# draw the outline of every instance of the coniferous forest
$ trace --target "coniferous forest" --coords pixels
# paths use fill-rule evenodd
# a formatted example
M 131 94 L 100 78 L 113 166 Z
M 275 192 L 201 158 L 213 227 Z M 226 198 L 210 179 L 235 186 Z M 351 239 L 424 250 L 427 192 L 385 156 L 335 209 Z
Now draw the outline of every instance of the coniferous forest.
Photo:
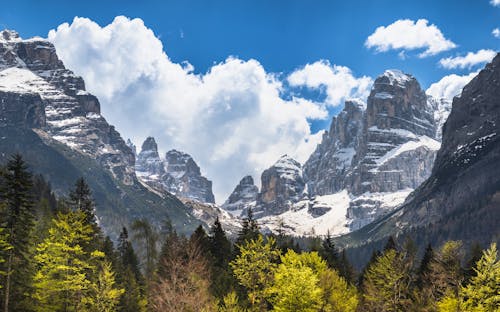
M 0 201 L 1 217 L 0 240 L 0 299 L 2 311 L 233 311 L 500 311 L 500 264 L 496 245 L 466 247 L 459 241 L 449 241 L 441 246 L 427 246 L 426 250 L 418 251 L 410 236 L 401 244 L 390 238 L 382 250 L 374 252 L 368 264 L 360 271 L 354 269 L 344 251 L 336 247 L 330 235 L 309 239 L 306 245 L 282 234 L 262 236 L 250 209 L 236 238 L 229 238 L 218 219 L 207 230 L 201 226 L 189 237 L 178 234 L 166 219 L 160 229 L 145 220 L 136 220 L 128 227 L 123 227 L 119 237 L 105 237 L 96 218 L 92 191 L 83 178 L 76 181 L 67 195 L 55 196 L 48 181 L 29 170 L 21 155 L 14 155 L 0 169 Z

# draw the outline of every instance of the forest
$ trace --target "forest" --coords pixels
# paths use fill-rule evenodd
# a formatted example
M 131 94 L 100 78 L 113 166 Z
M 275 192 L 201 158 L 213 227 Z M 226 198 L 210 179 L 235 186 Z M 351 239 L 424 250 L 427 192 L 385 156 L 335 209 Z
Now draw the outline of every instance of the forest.
M 441 246 L 430 246 L 420 253 L 410 236 L 401 245 L 390 237 L 383 249 L 374 253 L 366 266 L 358 272 L 351 265 L 345 251 L 336 247 L 331 236 L 312 238 L 307 246 L 299 245 L 296 239 L 281 234 L 262 235 L 250 209 L 236 238 L 229 238 L 218 219 L 207 230 L 200 225 L 190 237 L 180 236 L 166 219 L 159 229 L 145 220 L 135 220 L 128 228 L 124 226 L 118 238 L 106 237 L 100 229 L 91 190 L 83 178 L 76 180 L 66 196 L 56 196 L 44 178 L 29 171 L 21 155 L 14 155 L 0 169 L 0 308 L 4 311 L 88 311 L 97 312 L 120 311 L 205 311 L 209 312 L 274 311 L 500 311 L 500 265 L 496 244 L 466 248 L 460 241 L 449 241 Z

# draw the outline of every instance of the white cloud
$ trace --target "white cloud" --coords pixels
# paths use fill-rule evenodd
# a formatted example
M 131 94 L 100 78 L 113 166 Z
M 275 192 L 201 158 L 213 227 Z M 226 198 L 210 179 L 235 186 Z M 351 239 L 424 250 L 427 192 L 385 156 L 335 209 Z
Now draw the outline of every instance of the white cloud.
M 445 76 L 437 82 L 432 84 L 426 91 L 427 94 L 432 96 L 436 98 L 446 98 L 451 100 L 456 96 L 460 95 L 464 86 L 470 82 L 479 72 L 473 72 L 463 76 L 454 74 L 449 75 Z
M 491 5 L 496 6 L 500 6 L 500 0 L 491 0 L 490 3 Z
M 439 61 L 439 64 L 443 67 L 447 69 L 462 68 L 470 68 L 476 65 L 486 63 L 491 61 L 495 56 L 497 52 L 491 50 L 482 49 L 476 52 L 469 52 L 464 56 L 452 57 L 444 58 Z
M 335 65 L 331 65 L 328 61 L 322 60 L 312 64 L 308 64 L 290 74 L 287 80 L 291 86 L 305 86 L 309 88 L 316 89 L 324 87 L 327 97 L 325 101 L 326 105 L 335 106 L 340 105 L 344 101 L 346 97 L 353 97 L 366 98 L 369 94 L 373 81 L 370 77 L 364 76 L 360 78 L 354 77 L 351 71 L 348 67 Z
M 496 28 L 492 30 L 492 35 L 497 38 L 500 38 L 500 29 L 498 28 Z
M 163 151 L 174 148 L 190 153 L 199 164 L 206 176 L 214 181 L 214 191 L 217 202 L 223 202 L 243 175 L 251 174 L 259 181 L 262 170 L 271 165 L 284 153 L 290 154 L 301 162 L 305 161 L 321 138 L 321 133 L 311 133 L 309 120 L 328 118 L 326 103 L 317 103 L 301 97 L 283 98 L 284 85 L 276 75 L 267 72 L 257 60 L 243 60 L 231 57 L 209 69 L 207 73 L 197 74 L 189 62 L 173 63 L 164 51 L 162 43 L 140 19 L 130 19 L 120 16 L 104 28 L 87 18 L 75 18 L 71 24 L 65 23 L 49 33 L 49 38 L 55 45 L 59 55 L 66 66 L 85 78 L 88 90 L 101 99 L 103 115 L 118 128 L 124 138 L 130 137 L 139 147 L 146 136 L 154 135 Z M 356 92 L 356 87 L 347 68 L 343 68 L 336 74 L 347 80 L 338 80 L 337 91 L 332 92 L 332 102 Z
M 366 48 L 375 48 L 379 52 L 385 52 L 391 50 L 405 50 L 426 49 L 418 57 L 425 57 L 437 54 L 441 52 L 449 50 L 456 47 L 456 44 L 445 37 L 437 26 L 433 24 L 429 25 L 427 19 L 419 19 L 416 22 L 407 18 L 402 20 L 398 20 L 387 26 L 381 26 L 376 29 L 374 33 L 369 36 L 365 42 Z

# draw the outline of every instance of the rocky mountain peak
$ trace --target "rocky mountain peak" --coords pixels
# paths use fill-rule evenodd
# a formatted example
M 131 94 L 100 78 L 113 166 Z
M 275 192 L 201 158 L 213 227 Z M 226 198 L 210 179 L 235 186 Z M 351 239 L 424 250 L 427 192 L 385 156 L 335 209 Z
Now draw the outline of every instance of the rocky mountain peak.
M 158 147 L 154 137 L 151 137 L 151 136 L 146 138 L 141 147 L 141 152 L 152 152 L 157 154 L 158 156 Z M 159 156 L 158 157 L 159 159 Z
M 290 209 L 292 205 L 303 197 L 305 188 L 305 184 L 302 177 L 302 169 L 300 163 L 287 155 L 283 155 L 276 163 L 262 173 L 261 180 L 262 188 L 257 197 L 257 201 L 255 210 L 256 216 L 262 216 L 272 214 L 280 214 Z
M 204 203 L 214 203 L 215 201 L 212 191 L 212 182 L 202 176 L 200 168 L 189 154 L 176 150 L 171 150 L 166 153 L 164 159 L 160 158 L 156 141 L 153 137 L 147 137 L 143 144 L 141 151 L 137 157 L 136 169 L 138 177 L 145 183 L 154 188 L 160 190 L 164 190 L 174 194 L 174 195 Z
M 134 169 L 135 157 L 119 134 L 100 114 L 100 104 L 96 97 L 86 91 L 83 79 L 64 67 L 63 63 L 59 59 L 53 44 L 42 38 L 21 39 L 17 33 L 13 31 L 4 30 L 0 35 L 0 102 L 8 105 L 1 108 L 3 116 L 10 116 L 0 122 L 0 124 L 18 127 L 36 128 L 44 139 L 51 139 L 63 144 L 74 150 L 94 158 L 124 184 L 132 185 L 135 178 Z M 9 110 L 9 105 L 15 105 L 19 109 Z
M 14 31 L 15 30 L 4 29 L 1 33 L 0 37 L 0 41 L 20 41 L 21 39 L 18 32 Z
M 231 194 L 222 206 L 226 210 L 230 211 L 234 215 L 239 216 L 243 214 L 245 209 L 255 206 L 255 202 L 259 191 L 257 186 L 254 183 L 252 176 L 248 175 L 241 179 L 239 183 L 235 188 Z

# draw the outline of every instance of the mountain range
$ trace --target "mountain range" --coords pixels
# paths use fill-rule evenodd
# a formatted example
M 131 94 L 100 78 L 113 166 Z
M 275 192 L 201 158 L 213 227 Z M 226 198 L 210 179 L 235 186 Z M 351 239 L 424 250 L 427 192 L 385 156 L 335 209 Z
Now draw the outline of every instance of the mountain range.
M 244 176 L 221 206 L 216 205 L 211 183 L 191 156 L 173 148 L 161 156 L 154 137 L 147 137 L 138 152 L 130 140 L 126 142 L 101 114 L 98 98 L 86 91 L 83 79 L 64 66 L 51 43 L 41 38 L 22 40 L 16 32 L 5 30 L 0 33 L 0 160 L 4 161 L 13 153 L 20 152 L 35 171 L 45 176 L 58 194 L 65 195 L 77 178 L 84 177 L 93 190 L 99 222 L 107 234 L 116 236 L 121 227 L 136 219 L 146 218 L 158 227 L 168 219 L 180 233 L 189 233 L 200 224 L 208 226 L 218 217 L 230 233 L 237 233 L 241 218 L 251 209 L 264 231 L 271 232 L 279 230 L 291 235 L 325 235 L 329 233 L 338 237 L 338 243 L 354 249 L 367 244 L 375 246 L 391 235 L 416 235 L 422 240 L 437 241 L 456 237 L 485 242 L 499 236 L 499 221 L 500 187 L 498 167 L 500 152 L 498 137 L 500 110 L 500 59 L 499 55 L 465 87 L 461 95 L 451 100 L 434 98 L 426 94 L 415 77 L 397 70 L 387 70 L 377 78 L 367 99 L 347 99 L 342 111 L 332 119 L 330 129 L 324 133 L 322 140 L 304 165 L 285 154 L 261 174 L 259 187 L 252 176 Z

